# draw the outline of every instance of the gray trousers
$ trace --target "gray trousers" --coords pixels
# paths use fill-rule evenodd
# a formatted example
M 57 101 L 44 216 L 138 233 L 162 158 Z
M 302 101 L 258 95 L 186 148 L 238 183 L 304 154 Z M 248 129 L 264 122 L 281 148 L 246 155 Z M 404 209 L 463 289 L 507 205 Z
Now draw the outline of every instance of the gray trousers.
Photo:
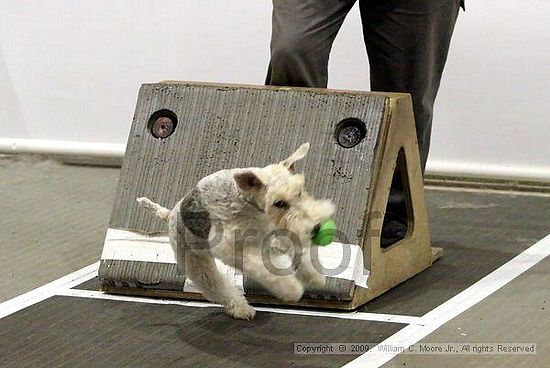
M 406 92 L 412 95 L 415 119 L 422 167 L 424 171 L 429 149 L 434 102 L 439 86 L 459 8 L 463 4 L 461 0 L 359 0 L 364 40 L 369 60 L 371 91 Z M 357 0 L 273 0 L 271 55 L 266 81 L 268 85 L 315 87 L 327 88 L 329 54 L 334 40 L 347 14 Z

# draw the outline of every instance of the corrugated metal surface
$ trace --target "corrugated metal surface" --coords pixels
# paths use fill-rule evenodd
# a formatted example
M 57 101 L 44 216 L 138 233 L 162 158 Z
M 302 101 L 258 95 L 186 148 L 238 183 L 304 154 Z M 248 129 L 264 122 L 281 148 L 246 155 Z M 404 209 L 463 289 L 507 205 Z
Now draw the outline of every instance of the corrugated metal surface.
M 183 290 L 186 276 L 178 274 L 176 264 L 152 262 L 139 262 L 123 260 L 101 260 L 99 274 L 100 281 L 107 286 L 128 287 L 151 288 L 169 290 Z
M 145 85 L 141 88 L 114 205 L 110 226 L 149 232 L 165 231 L 167 225 L 137 207 L 135 199 L 144 195 L 169 208 L 191 190 L 199 179 L 218 170 L 239 167 L 262 166 L 283 160 L 304 142 L 311 142 L 310 154 L 298 166 L 305 174 L 308 188 L 315 196 L 332 199 L 338 208 L 335 217 L 344 238 L 339 241 L 360 245 L 372 176 L 372 166 L 386 99 L 384 95 L 359 92 L 339 92 L 320 90 L 215 85 L 211 84 L 183 84 L 161 83 Z M 350 149 L 344 149 L 337 144 L 334 137 L 336 124 L 347 118 L 358 118 L 366 124 L 366 137 L 360 144 Z M 178 115 L 178 126 L 173 135 L 164 140 L 157 139 L 150 133 L 148 124 L 152 114 L 161 109 L 167 109 Z M 308 293 L 310 297 L 329 299 L 350 300 L 355 286 L 353 282 L 335 279 L 328 282 L 326 288 Z M 250 293 L 266 293 L 248 280 L 244 284 Z M 100 273 L 107 274 L 102 263 Z M 168 279 L 169 284 L 176 285 L 173 279 Z
M 175 264 L 163 263 L 130 261 L 124 260 L 102 260 L 100 264 L 99 275 L 99 279 L 100 283 L 106 286 L 181 291 L 183 290 L 186 279 L 184 275 L 179 274 Z M 312 289 L 308 290 L 304 293 L 304 297 L 315 299 L 338 300 L 351 300 L 355 284 L 353 281 L 342 279 L 328 277 L 325 287 L 321 289 Z M 244 276 L 244 289 L 246 294 L 264 295 L 271 296 L 271 294 L 253 280 Z
M 203 177 L 220 169 L 266 165 L 284 159 L 304 142 L 310 141 L 311 149 L 307 159 L 299 164 L 299 169 L 304 171 L 308 188 L 315 196 L 332 198 L 337 205 L 336 219 L 340 228 L 353 244 L 359 244 L 368 193 L 371 182 L 371 168 L 386 96 L 375 94 L 334 92 L 330 93 L 300 89 L 288 89 L 232 87 L 209 85 L 150 84 L 141 88 L 111 220 L 111 227 L 137 229 L 152 232 L 164 230 L 164 224 L 138 208 L 134 200 L 141 196 L 147 196 L 168 207 L 172 206 Z M 366 140 L 354 148 L 344 149 L 335 143 L 334 128 L 343 118 L 357 117 L 367 124 Z M 176 132 L 165 140 L 156 139 L 148 131 L 147 124 L 151 115 L 159 109 L 168 109 L 177 114 L 179 120 Z

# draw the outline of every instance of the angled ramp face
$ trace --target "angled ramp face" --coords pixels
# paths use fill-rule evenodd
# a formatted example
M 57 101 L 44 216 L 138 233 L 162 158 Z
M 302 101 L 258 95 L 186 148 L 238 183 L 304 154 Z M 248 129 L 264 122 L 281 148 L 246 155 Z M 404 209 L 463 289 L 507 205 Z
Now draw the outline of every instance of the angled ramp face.
M 333 199 L 337 207 L 336 218 L 341 234 L 339 242 L 327 247 L 319 257 L 321 264 L 338 265 L 338 252 L 344 254 L 339 270 L 332 273 L 324 290 L 309 290 L 299 304 L 353 308 L 429 266 L 431 259 L 414 126 L 409 96 L 404 94 L 388 94 L 315 89 L 211 84 L 180 82 L 164 82 L 143 85 L 139 94 L 99 272 L 103 287 L 108 292 L 190 298 L 201 297 L 183 275 L 178 275 L 175 269 L 173 255 L 159 258 L 155 246 L 165 252 L 166 242 L 121 241 L 108 237 L 119 230 L 150 240 L 166 231 L 165 224 L 139 208 L 135 199 L 144 196 L 170 208 L 192 188 L 199 179 L 220 169 L 239 167 L 261 166 L 280 161 L 304 142 L 311 142 L 310 154 L 298 165 L 298 170 L 305 173 L 308 190 L 316 197 Z M 400 149 L 406 160 L 405 168 L 411 203 L 410 230 L 407 238 L 386 249 L 380 249 L 379 235 L 390 183 Z M 275 302 L 251 280 L 235 275 L 250 300 Z

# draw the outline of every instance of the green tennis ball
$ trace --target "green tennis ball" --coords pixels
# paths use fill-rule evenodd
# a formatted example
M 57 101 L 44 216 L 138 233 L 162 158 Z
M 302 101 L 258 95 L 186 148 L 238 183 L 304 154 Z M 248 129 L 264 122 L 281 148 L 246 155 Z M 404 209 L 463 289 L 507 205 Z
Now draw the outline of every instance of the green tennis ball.
M 330 244 L 335 238 L 337 229 L 336 224 L 331 218 L 321 223 L 318 231 L 313 235 L 312 240 L 313 244 L 321 246 L 325 246 Z

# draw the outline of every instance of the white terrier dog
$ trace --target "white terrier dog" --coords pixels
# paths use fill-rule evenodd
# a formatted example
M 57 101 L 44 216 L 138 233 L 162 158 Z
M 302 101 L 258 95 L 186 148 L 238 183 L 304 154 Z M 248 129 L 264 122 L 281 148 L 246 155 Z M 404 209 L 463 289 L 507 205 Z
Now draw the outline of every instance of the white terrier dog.
M 251 320 L 255 314 L 254 308 L 249 305 L 244 296 L 231 279 L 217 269 L 214 258 L 218 258 L 225 264 L 240 270 L 248 277 L 252 278 L 279 299 L 290 302 L 298 301 L 302 296 L 305 286 L 323 287 L 326 278 L 314 268 L 311 259 L 311 237 L 321 223 L 333 216 L 334 206 L 329 200 L 316 200 L 306 192 L 304 175 L 294 173 L 295 162 L 306 156 L 310 143 L 304 143 L 288 158 L 279 163 L 260 168 L 253 167 L 218 171 L 200 180 L 192 190 L 170 210 L 159 205 L 146 198 L 137 198 L 138 202 L 155 215 L 168 221 L 168 231 L 170 242 L 176 256 L 179 271 L 184 274 L 199 288 L 206 299 L 223 305 L 227 314 L 233 318 Z

